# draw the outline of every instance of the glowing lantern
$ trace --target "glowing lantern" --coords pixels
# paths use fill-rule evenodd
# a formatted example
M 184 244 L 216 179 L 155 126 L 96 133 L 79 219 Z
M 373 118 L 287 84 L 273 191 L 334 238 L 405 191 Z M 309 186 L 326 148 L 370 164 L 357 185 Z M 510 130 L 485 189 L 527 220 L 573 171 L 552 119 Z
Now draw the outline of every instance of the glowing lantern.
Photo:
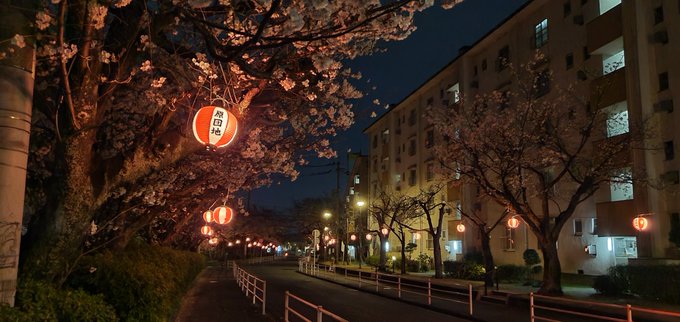
M 231 243 L 230 241 L 228 244 L 228 247 L 232 247 L 233 245 L 232 241 Z
M 209 239 L 208 243 L 211 245 L 215 245 L 219 243 L 219 239 L 217 238 L 213 238 Z
M 366 235 L 366 239 L 370 241 L 372 239 L 372 235 L 370 233 Z
M 201 232 L 203 235 L 210 236 L 213 234 L 213 231 L 211 227 L 206 225 L 201 228 Z
M 351 240 L 354 241 L 356 240 L 356 235 L 354 234 L 353 233 L 350 237 Z
M 206 223 L 208 223 L 212 222 L 214 218 L 213 216 L 213 212 L 209 210 L 203 213 L 203 218 Z
M 419 240 L 421 238 L 421 234 L 417 232 L 413 234 L 415 240 Z
M 463 233 L 465 231 L 465 227 L 464 224 L 461 223 L 456 226 L 456 230 L 461 233 Z
M 232 113 L 223 108 L 214 106 L 205 106 L 198 110 L 193 120 L 193 130 L 194 136 L 200 143 L 209 147 L 220 148 L 226 146 L 232 142 L 236 136 L 238 125 L 236 118 Z
M 645 230 L 648 228 L 648 224 L 649 224 L 647 219 L 643 217 L 635 217 L 633 221 L 633 226 L 636 230 L 641 231 Z
M 520 221 L 515 217 L 517 216 L 514 216 L 509 219 L 508 218 L 507 225 L 508 227 L 514 229 L 518 227 L 520 223 Z
M 248 237 L 246 238 L 246 242 L 248 242 L 252 239 L 249 237 Z
M 381 230 L 382 234 L 386 236 L 388 234 L 389 230 L 389 229 L 385 227 L 386 228 L 382 228 Z
M 231 208 L 224 206 L 220 206 L 222 207 L 218 207 L 214 210 L 213 215 L 215 222 L 219 224 L 226 224 L 230 223 L 233 218 L 233 211 Z
M 331 238 L 327 235 L 325 237 L 324 235 L 324 240 L 327 241 Z
M 240 244 L 241 242 L 238 238 L 235 242 L 235 244 Z

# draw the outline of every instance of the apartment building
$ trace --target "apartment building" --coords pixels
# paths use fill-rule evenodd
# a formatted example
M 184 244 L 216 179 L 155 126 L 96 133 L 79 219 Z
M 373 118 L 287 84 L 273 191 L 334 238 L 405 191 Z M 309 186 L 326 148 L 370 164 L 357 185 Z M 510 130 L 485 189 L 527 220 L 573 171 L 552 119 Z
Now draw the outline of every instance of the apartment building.
M 368 254 L 368 243 L 364 242 L 363 236 L 367 233 L 368 199 L 368 156 L 358 153 L 348 153 L 348 180 L 346 185 L 344 209 L 346 214 L 347 235 L 345 239 L 349 241 L 349 253 L 352 259 L 359 259 L 359 250 L 363 250 L 362 259 Z
M 432 147 L 438 136 L 423 116 L 428 107 L 451 107 L 479 94 L 514 89 L 507 62 L 515 66 L 527 63 L 538 49 L 546 56 L 541 68 L 552 74 L 549 82 L 545 82 L 546 100 L 551 98 L 550 90 L 556 86 L 572 86 L 585 97 L 593 97 L 596 90 L 606 83 L 608 90 L 599 98 L 595 106 L 613 119 L 622 118 L 630 122 L 607 122 L 607 138 L 629 134 L 629 124 L 652 123 L 643 149 L 631 149 L 622 161 L 630 172 L 645 173 L 654 185 L 619 184 L 600 190 L 579 208 L 562 231 L 558 245 L 563 271 L 569 273 L 602 274 L 612 265 L 678 259 L 678 246 L 669 241 L 671 218 L 680 214 L 679 161 L 675 158 L 674 145 L 680 141 L 679 116 L 674 107 L 680 100 L 680 61 L 671 55 L 680 53 L 680 0 L 535 0 L 528 2 L 476 43 L 462 49 L 457 57 L 399 103 L 392 107 L 365 131 L 370 141 L 369 166 L 369 200 L 382 188 L 412 194 L 432 184 L 447 181 L 438 175 Z M 446 218 L 444 259 L 454 259 L 479 247 L 479 237 L 469 230 L 460 234 L 455 228 L 461 221 L 455 209 L 479 209 L 489 222 L 500 215 L 503 209 L 491 204 L 474 202 L 476 188 L 449 186 L 441 195 L 452 210 Z M 497 227 L 491 234 L 493 255 L 498 264 L 522 263 L 522 252 L 528 248 L 538 248 L 534 237 L 523 222 L 518 228 Z M 634 229 L 632 220 L 641 215 L 649 221 L 649 229 L 641 231 Z

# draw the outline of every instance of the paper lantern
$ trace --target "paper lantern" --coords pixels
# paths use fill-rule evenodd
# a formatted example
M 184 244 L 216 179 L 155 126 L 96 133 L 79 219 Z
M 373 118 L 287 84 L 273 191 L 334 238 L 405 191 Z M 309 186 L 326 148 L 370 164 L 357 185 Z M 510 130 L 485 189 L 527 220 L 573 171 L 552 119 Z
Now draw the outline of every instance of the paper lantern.
M 370 241 L 372 238 L 372 233 L 371 235 L 370 233 L 366 235 L 366 239 Z
M 421 234 L 417 232 L 413 234 L 413 236 L 415 240 L 419 240 L 421 238 Z
M 633 219 L 633 226 L 636 230 L 641 231 L 645 230 L 648 228 L 648 224 L 649 224 L 647 219 L 643 217 L 637 217 Z
M 238 127 L 238 122 L 235 116 L 230 112 L 223 108 L 214 106 L 205 106 L 198 110 L 193 120 L 193 132 L 197 141 L 209 147 L 221 148 L 230 144 L 236 136 Z
M 465 230 L 466 229 L 464 224 L 461 223 L 456 226 L 456 230 L 461 233 L 463 233 Z
M 389 233 L 389 229 L 385 227 L 386 228 L 382 228 L 381 231 L 384 236 L 385 236 Z
M 213 221 L 214 220 L 213 213 L 212 211 L 208 210 L 203 213 L 203 218 L 206 223 L 209 223 Z
M 353 233 L 350 237 L 351 240 L 354 241 L 356 240 L 356 235 L 354 234 Z
M 221 224 L 227 224 L 231 222 L 233 218 L 233 211 L 231 208 L 224 206 L 220 206 L 222 207 L 217 207 L 213 212 L 213 216 L 216 223 Z
M 211 245 L 217 245 L 219 243 L 219 239 L 214 237 L 210 239 L 209 239 L 208 243 Z
M 520 223 L 519 219 L 516 218 L 516 216 L 514 216 L 509 219 L 508 218 L 507 225 L 508 227 L 514 229 L 518 227 Z
M 213 231 L 211 227 L 206 225 L 207 226 L 202 226 L 201 231 L 202 234 L 207 236 L 211 236 L 213 233 Z

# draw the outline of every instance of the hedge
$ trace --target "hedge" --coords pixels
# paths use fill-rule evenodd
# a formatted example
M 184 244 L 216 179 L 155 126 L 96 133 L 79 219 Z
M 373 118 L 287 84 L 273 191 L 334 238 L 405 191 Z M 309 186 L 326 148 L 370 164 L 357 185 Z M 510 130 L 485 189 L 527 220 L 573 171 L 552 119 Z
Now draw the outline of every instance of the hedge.
M 599 293 L 610 295 L 618 295 L 625 294 L 636 295 L 644 299 L 663 302 L 676 305 L 680 304 L 680 265 L 659 265 L 629 266 L 617 265 L 609 268 L 607 275 L 599 276 L 595 279 L 593 286 Z
M 484 280 L 485 270 L 483 266 L 474 262 L 468 261 L 450 261 L 448 260 L 443 262 L 444 266 L 444 273 L 448 276 L 454 278 L 470 280 Z

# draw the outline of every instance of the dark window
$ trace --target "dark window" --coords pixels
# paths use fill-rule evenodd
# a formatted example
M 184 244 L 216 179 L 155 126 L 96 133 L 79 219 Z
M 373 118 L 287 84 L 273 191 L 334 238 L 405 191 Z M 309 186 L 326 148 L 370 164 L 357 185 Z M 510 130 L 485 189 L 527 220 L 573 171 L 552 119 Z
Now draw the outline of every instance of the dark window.
M 426 180 L 428 181 L 432 181 L 434 178 L 434 164 L 432 163 L 428 163 L 426 166 Z
M 578 218 L 575 218 L 574 221 L 574 235 L 577 236 L 581 236 L 583 231 L 583 224 L 582 219 Z
M 481 67 L 483 72 L 484 71 L 487 69 L 487 61 L 485 58 L 482 62 Z
M 589 50 L 587 46 L 584 46 L 583 49 L 583 59 L 586 60 L 590 58 L 590 55 Z
M 668 89 L 669 87 L 669 81 L 668 72 L 664 72 L 664 73 L 659 74 L 658 79 L 659 77 L 659 91 L 663 91 Z
M 478 69 L 477 65 L 474 65 L 473 68 L 473 75 L 476 76 L 478 75 Z
M 568 1 L 563 5 L 564 15 L 565 18 L 571 14 L 571 3 L 572 2 Z
M 376 134 L 375 136 L 374 134 L 372 142 L 372 146 L 373 148 L 377 148 L 378 139 Z
M 427 100 L 426 105 L 431 106 L 433 105 L 433 98 L 431 97 L 430 96 Z
M 655 25 L 660 23 L 663 22 L 664 18 L 663 6 L 659 6 L 654 9 L 654 23 Z
M 534 36 L 535 44 L 535 48 L 539 48 L 547 44 L 548 40 L 548 19 L 543 19 L 542 21 L 535 25 L 535 32 Z
M 543 96 L 549 92 L 550 90 L 550 74 L 549 70 L 545 70 L 538 73 L 534 81 L 535 95 L 536 98 Z
M 444 90 L 442 89 L 440 89 L 440 91 L 439 95 L 440 93 L 439 97 L 441 100 L 444 96 Z
M 411 156 L 415 155 L 416 153 L 416 142 L 415 138 L 411 138 L 409 142 L 409 146 L 408 155 Z
M 510 55 L 509 46 L 505 46 L 499 50 L 498 55 L 496 62 L 496 70 L 499 71 L 506 69 L 509 63 Z
M 674 146 L 673 141 L 665 141 L 664 144 L 665 161 L 666 160 L 673 160 L 674 158 Z
M 568 70 L 572 68 L 574 63 L 574 60 L 573 53 L 569 52 L 565 57 L 566 69 Z
M 416 183 L 416 168 L 414 167 L 410 169 L 409 170 L 410 173 L 409 178 L 409 184 L 410 186 L 414 186 Z
M 410 111 L 409 116 L 408 124 L 411 126 L 415 125 L 416 123 L 416 110 L 414 109 Z
M 432 147 L 434 144 L 434 130 L 428 130 L 426 134 L 425 145 L 428 148 Z

